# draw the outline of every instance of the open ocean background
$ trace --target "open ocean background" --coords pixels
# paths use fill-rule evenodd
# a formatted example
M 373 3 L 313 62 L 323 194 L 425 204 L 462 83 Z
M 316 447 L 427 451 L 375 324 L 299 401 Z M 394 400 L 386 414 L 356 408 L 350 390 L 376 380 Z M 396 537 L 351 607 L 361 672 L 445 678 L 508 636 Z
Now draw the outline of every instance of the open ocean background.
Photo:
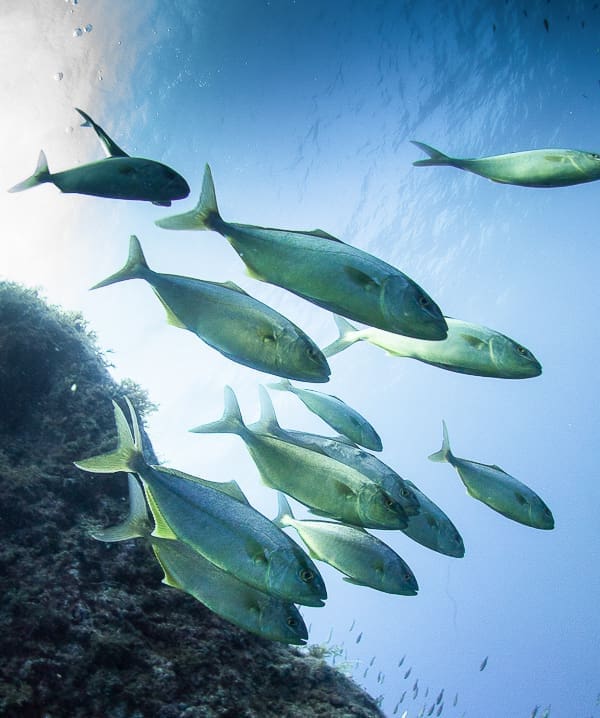
M 425 156 L 408 140 L 420 140 L 460 158 L 547 147 L 600 150 L 600 9 L 597 2 L 449 2 L 273 0 L 122 0 L 36 0 L 0 5 L 1 187 L 6 189 L 32 173 L 42 147 L 54 172 L 102 157 L 94 132 L 82 128 L 74 106 L 84 108 L 125 151 L 165 162 L 184 175 L 191 186 L 190 197 L 168 208 L 59 193 L 49 184 L 18 195 L 0 194 L 0 278 L 40 287 L 51 302 L 83 312 L 114 365 L 114 375 L 139 381 L 160 406 L 147 425 L 157 453 L 170 466 L 214 480 L 237 479 L 253 505 L 270 517 L 276 514 L 276 495 L 259 483 L 258 474 L 239 437 L 191 435 L 186 430 L 221 416 L 224 384 L 234 386 L 247 422 L 258 418 L 257 384 L 270 378 L 227 360 L 191 334 L 166 325 L 162 308 L 145 282 L 127 282 L 89 293 L 88 288 L 124 265 L 130 233 L 138 235 L 152 269 L 219 281 L 232 280 L 297 323 L 323 347 L 338 336 L 331 314 L 280 289 L 250 279 L 228 241 L 214 233 L 172 233 L 156 228 L 153 220 L 190 209 L 198 198 L 204 164 L 210 162 L 223 219 L 272 227 L 322 229 L 397 266 L 418 282 L 449 316 L 489 326 L 525 344 L 544 365 L 541 378 L 511 381 L 462 376 L 407 359 L 391 358 L 363 342 L 330 359 L 332 381 L 314 388 L 337 395 L 367 416 L 384 440 L 383 460 L 433 498 L 458 526 L 467 548 L 464 559 L 451 559 L 423 548 L 400 533 L 378 532 L 412 567 L 421 586 L 418 597 L 391 596 L 342 582 L 340 574 L 322 567 L 330 596 L 324 609 L 302 609 L 313 642 L 342 647 L 341 661 L 392 717 L 403 690 L 408 692 L 396 715 L 417 716 L 429 685 L 428 705 L 445 688 L 444 716 L 528 718 L 536 704 L 558 718 L 600 717 L 600 478 L 598 470 L 600 325 L 599 182 L 552 190 L 499 185 L 450 167 L 414 168 L 412 162 Z M 557 528 L 547 533 L 513 523 L 468 497 L 453 468 L 426 461 L 441 446 L 441 420 L 445 418 L 456 455 L 501 466 L 537 491 L 553 511 Z M 292 395 L 272 393 L 282 426 L 324 432 L 327 428 Z M 419 697 L 412 701 L 412 685 L 419 678 Z

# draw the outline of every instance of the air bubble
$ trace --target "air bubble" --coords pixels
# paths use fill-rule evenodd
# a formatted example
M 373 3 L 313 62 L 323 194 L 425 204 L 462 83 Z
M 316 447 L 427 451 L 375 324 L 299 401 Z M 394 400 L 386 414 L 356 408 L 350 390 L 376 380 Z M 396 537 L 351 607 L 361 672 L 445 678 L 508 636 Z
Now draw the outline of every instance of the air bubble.
M 79 27 L 77 27 L 73 32 L 73 37 L 79 37 L 83 34 L 83 30 Z
M 93 28 L 93 24 L 89 23 L 85 25 L 84 30 L 87 33 L 91 32 Z
M 62 72 L 58 72 L 53 75 L 55 81 L 60 81 L 62 80 L 64 76 Z

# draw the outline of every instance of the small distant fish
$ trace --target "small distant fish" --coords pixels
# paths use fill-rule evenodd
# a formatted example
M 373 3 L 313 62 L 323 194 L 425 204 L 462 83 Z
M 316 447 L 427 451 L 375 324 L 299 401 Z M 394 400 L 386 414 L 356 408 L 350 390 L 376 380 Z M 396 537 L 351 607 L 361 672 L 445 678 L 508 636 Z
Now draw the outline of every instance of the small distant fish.
M 417 678 L 414 683 L 413 686 L 413 691 L 416 691 L 418 688 L 418 678 Z
M 443 444 L 439 451 L 429 456 L 430 460 L 437 462 L 447 461 L 456 469 L 469 495 L 485 504 L 499 513 L 512 520 L 537 529 L 550 530 L 554 528 L 554 521 L 551 511 L 539 496 L 529 487 L 507 473 L 497 465 L 488 465 L 454 456 L 451 451 L 445 422 L 443 422 Z
M 456 694 L 453 701 L 453 707 L 456 707 L 458 700 L 458 693 L 456 693 Z
M 443 698 L 444 693 L 444 689 L 443 687 L 437 697 L 436 701 L 436 705 L 439 705 L 441 702 Z
M 481 663 L 479 669 L 480 672 L 484 670 L 486 668 L 488 661 L 488 656 L 486 656 Z
M 445 338 L 447 333 L 446 323 L 438 306 L 415 282 L 391 265 L 320 230 L 298 231 L 270 228 L 226 222 L 220 216 L 210 167 L 206 165 L 201 194 L 196 207 L 189 212 L 159 220 L 155 224 L 166 229 L 185 230 L 213 230 L 225 236 L 255 278 L 280 286 L 317 305 L 352 319 L 388 330 L 426 339 L 437 340 Z
M 376 658 L 377 657 L 373 656 L 370 661 L 369 665 L 372 666 L 374 663 Z
M 363 674 L 363 678 L 366 678 L 367 674 L 369 670 L 369 667 L 367 667 L 364 672 Z
M 443 710 L 444 705 L 443 701 L 439 706 L 436 713 L 436 716 L 440 716 Z
M 549 23 L 547 19 L 548 18 L 544 18 L 543 22 L 546 32 L 549 32 Z
M 401 718 L 407 718 L 408 714 L 408 710 L 407 710 L 403 711 L 403 712 L 401 716 Z
M 428 712 L 427 711 L 427 716 L 432 716 L 437 704 L 435 703 L 433 703 L 430 708 Z
M 407 692 L 408 691 L 404 690 L 399 701 L 399 703 L 401 703 L 403 702 Z
M 548 718 L 550 715 L 551 709 L 551 705 L 548 705 L 544 710 L 541 715 L 540 718 Z
M 118 199 L 149 201 L 156 205 L 170 206 L 172 200 L 182 199 L 188 196 L 190 189 L 185 179 L 171 168 L 157 161 L 130 156 L 125 152 L 82 110 L 75 108 L 85 120 L 83 126 L 93 127 L 107 155 L 105 159 L 55 173 L 50 173 L 45 153 L 41 150 L 37 166 L 32 176 L 8 190 L 10 192 L 19 192 L 43 183 L 53 183 L 62 193 L 73 193 Z
M 429 693 L 429 686 L 427 686 L 424 694 L 424 697 L 428 697 Z
M 537 705 L 532 710 L 530 718 L 536 718 L 538 711 L 540 707 L 541 706 Z
M 406 671 L 404 675 L 404 679 L 407 679 L 409 676 L 412 670 L 412 666 L 410 667 L 409 667 L 407 671 Z
M 281 314 L 248 294 L 232 282 L 221 283 L 156 272 L 149 268 L 137 237 L 133 234 L 130 238 L 128 259 L 122 269 L 95 285 L 93 289 L 132 279 L 143 279 L 149 283 L 166 311 L 168 321 L 171 325 L 191 331 L 210 346 L 231 360 L 257 370 L 281 376 L 316 382 L 328 381 L 330 371 L 326 360 L 317 346 L 302 330 Z
M 399 660 L 398 665 L 398 667 L 401 667 L 403 664 L 405 660 L 406 656 L 406 654 Z
M 317 391 L 294 387 L 289 380 L 285 379 L 268 385 L 272 389 L 287 391 L 296 395 L 305 405 L 309 410 L 318 416 L 336 431 L 345 436 L 353 442 L 368 449 L 382 451 L 382 441 L 373 427 L 361 414 L 337 397 Z
M 357 637 L 355 642 L 356 644 L 360 643 L 360 642 L 362 638 L 362 632 L 360 632 Z
M 352 632 L 353 628 L 355 627 L 356 621 L 357 620 L 353 619 L 352 623 L 349 629 L 349 632 Z
M 469 171 L 497 182 L 529 187 L 556 187 L 567 186 L 594 181 L 600 178 L 600 153 L 569 149 L 540 149 L 472 159 L 455 158 L 448 156 L 428 145 L 413 140 L 413 143 L 429 155 L 430 159 L 413 162 L 414 166 L 446 165 Z

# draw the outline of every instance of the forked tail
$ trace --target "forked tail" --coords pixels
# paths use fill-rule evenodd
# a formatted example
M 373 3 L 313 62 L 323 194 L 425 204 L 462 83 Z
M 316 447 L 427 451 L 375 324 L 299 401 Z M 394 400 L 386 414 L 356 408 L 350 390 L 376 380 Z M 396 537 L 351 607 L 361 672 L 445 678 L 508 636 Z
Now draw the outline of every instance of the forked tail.
M 7 191 L 13 193 L 20 192 L 43 183 L 50 182 L 52 181 L 45 153 L 41 149 L 36 168 L 33 174 L 23 181 L 12 187 Z
M 438 462 L 442 462 L 446 461 L 451 463 L 454 457 L 450 449 L 450 447 L 447 429 L 445 422 L 446 421 L 442 421 L 443 425 L 443 441 L 441 449 L 439 451 L 432 454 L 428 457 L 430 461 Z
M 162 228 L 176 230 L 207 230 L 214 229 L 216 224 L 222 222 L 217 205 L 215 190 L 210 167 L 207 163 L 205 169 L 202 188 L 198 203 L 194 209 L 188 212 L 161 219 L 155 221 L 156 225 Z
M 429 166 L 452 165 L 454 162 L 453 158 L 448 156 L 436 149 L 424 143 L 414 141 L 410 141 L 415 145 L 425 152 L 431 158 L 413 162 L 413 166 Z

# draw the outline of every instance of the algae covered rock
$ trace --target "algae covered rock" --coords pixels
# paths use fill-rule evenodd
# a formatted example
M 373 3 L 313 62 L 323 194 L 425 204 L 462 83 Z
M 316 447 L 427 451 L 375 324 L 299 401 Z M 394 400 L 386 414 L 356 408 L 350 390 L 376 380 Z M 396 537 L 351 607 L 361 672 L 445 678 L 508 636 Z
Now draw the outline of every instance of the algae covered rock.
M 110 450 L 115 444 L 112 400 L 128 393 L 140 414 L 152 407 L 143 391 L 132 382 L 116 384 L 81 316 L 48 306 L 35 291 L 0 281 L 0 570 L 3 592 L 0 608 L 0 716 L 25 718 L 100 717 L 130 718 L 295 717 L 368 718 L 382 716 L 374 701 L 347 678 L 318 659 L 250 635 L 223 621 L 189 596 L 161 585 L 162 572 L 144 540 L 107 545 L 90 539 L 88 529 L 118 522 L 127 512 L 126 476 L 90 476 L 76 470 L 72 460 Z

